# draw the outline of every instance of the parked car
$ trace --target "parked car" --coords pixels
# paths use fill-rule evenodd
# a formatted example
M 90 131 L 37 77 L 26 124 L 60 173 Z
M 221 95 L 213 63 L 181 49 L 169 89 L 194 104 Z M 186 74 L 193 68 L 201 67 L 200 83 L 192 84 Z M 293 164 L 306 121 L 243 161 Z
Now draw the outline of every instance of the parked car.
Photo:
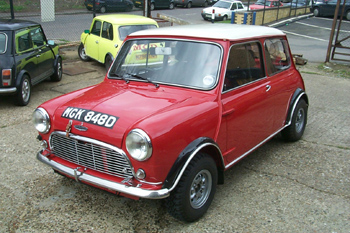
M 133 2 L 130 0 L 95 0 L 95 10 L 100 12 L 103 13 L 107 12 L 108 11 L 131 11 L 133 8 Z M 88 10 L 93 10 L 93 0 L 84 0 L 84 4 Z
M 24 20 L 14 20 L 0 19 L 0 73 L 1 77 L 0 90 L 0 94 L 5 95 L 14 95 L 16 104 L 24 106 L 29 103 L 31 96 L 32 86 L 37 84 L 49 78 L 53 81 L 60 81 L 62 78 L 62 59 L 59 53 L 59 47 L 52 41 L 48 41 L 40 24 L 32 21 Z
M 284 4 L 286 6 L 291 6 L 293 8 L 305 7 L 309 5 L 310 1 L 308 0 L 294 0 L 290 3 Z
M 195 221 L 205 214 L 213 200 L 217 185 L 224 183 L 224 172 L 250 153 L 279 133 L 288 141 L 298 141 L 302 136 L 307 122 L 308 100 L 303 80 L 293 61 L 286 35 L 278 29 L 260 26 L 223 24 L 204 24 L 167 27 L 135 32 L 126 38 L 113 64 L 106 75 L 104 81 L 99 84 L 64 95 L 41 104 L 34 112 L 33 117 L 42 149 L 36 155 L 40 161 L 50 166 L 57 172 L 75 180 L 120 195 L 133 198 L 165 199 L 169 213 L 180 220 Z
M 278 7 L 282 7 L 284 5 L 278 0 L 259 0 L 254 4 L 250 5 L 249 8 L 250 10 L 254 10 L 268 8 Z
M 337 3 L 337 0 L 318 0 L 314 3 L 313 3 L 310 9 L 311 13 L 312 11 L 315 17 L 326 16 L 334 16 Z M 344 16 L 347 20 L 350 20 L 350 2 L 346 1 L 348 2 L 345 3 Z M 341 0 L 340 5 L 339 11 L 338 15 L 340 16 L 342 12 L 344 0 Z
M 156 9 L 165 8 L 174 9 L 174 0 L 149 0 L 151 1 L 150 5 L 150 9 L 152 10 Z M 134 6 L 138 8 L 141 7 L 143 7 L 143 4 L 144 0 L 134 0 Z
M 107 70 L 109 68 L 119 49 L 119 48 L 126 36 L 135 31 L 149 29 L 159 27 L 155 20 L 145 17 L 136 15 L 114 14 L 109 14 L 95 17 L 92 22 L 89 30 L 85 30 L 81 35 L 81 43 L 78 48 L 78 54 L 81 60 L 86 61 L 93 59 L 104 64 Z
M 174 0 L 175 7 L 176 6 L 180 6 L 190 8 L 193 6 L 198 6 L 207 7 L 209 5 L 210 1 L 211 0 Z
M 233 12 L 242 11 L 246 11 L 248 7 L 245 7 L 241 1 L 221 0 L 217 2 L 211 7 L 206 8 L 202 10 L 201 15 L 204 20 L 213 20 L 211 19 L 218 20 L 222 20 L 224 21 L 228 19 L 231 19 L 232 13 Z M 214 19 L 213 17 L 214 14 Z

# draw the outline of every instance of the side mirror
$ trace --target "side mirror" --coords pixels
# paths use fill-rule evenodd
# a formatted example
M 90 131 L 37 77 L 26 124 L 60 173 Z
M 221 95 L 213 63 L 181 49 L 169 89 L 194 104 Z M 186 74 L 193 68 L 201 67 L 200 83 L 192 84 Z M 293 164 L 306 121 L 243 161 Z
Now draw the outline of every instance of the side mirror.
M 84 33 L 89 34 L 91 32 L 88 30 L 84 30 Z
M 54 40 L 48 40 L 48 44 L 51 45 L 55 45 L 55 44 Z

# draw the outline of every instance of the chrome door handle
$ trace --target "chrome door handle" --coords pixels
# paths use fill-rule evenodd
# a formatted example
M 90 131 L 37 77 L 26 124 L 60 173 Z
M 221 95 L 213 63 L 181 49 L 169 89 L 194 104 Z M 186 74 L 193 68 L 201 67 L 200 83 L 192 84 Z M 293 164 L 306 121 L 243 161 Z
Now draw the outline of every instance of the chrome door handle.
M 271 86 L 270 85 L 266 85 L 266 92 L 268 92 L 271 88 Z

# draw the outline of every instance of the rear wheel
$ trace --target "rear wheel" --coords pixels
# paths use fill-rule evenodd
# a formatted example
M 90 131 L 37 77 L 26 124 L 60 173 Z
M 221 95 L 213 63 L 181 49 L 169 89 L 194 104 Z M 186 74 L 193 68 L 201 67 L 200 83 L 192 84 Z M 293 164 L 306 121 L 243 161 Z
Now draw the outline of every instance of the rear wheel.
M 304 132 L 306 126 L 307 120 L 307 112 L 308 108 L 307 104 L 305 100 L 301 99 L 296 106 L 295 110 L 292 116 L 291 123 L 290 125 L 281 132 L 282 133 L 282 137 L 287 141 L 293 142 L 294 141 L 298 141 L 302 136 Z
M 151 3 L 150 8 L 152 12 L 155 8 L 155 7 L 154 3 Z
M 26 106 L 29 102 L 31 95 L 31 86 L 30 79 L 28 75 L 24 75 L 22 79 L 21 83 L 17 92 L 16 100 L 16 104 L 20 106 Z
M 347 11 L 345 15 L 346 15 L 346 19 L 350 21 L 350 11 Z
M 174 3 L 170 3 L 169 8 L 170 9 L 174 9 Z
M 187 7 L 187 8 L 191 8 L 192 6 L 192 2 L 188 2 Z
M 106 7 L 104 6 L 103 5 L 100 9 L 101 14 L 102 13 L 106 13 Z
M 78 48 L 78 54 L 81 60 L 84 61 L 88 61 L 91 59 L 86 55 L 84 45 L 81 43 Z
M 174 217 L 180 220 L 190 222 L 196 221 L 204 215 L 208 209 L 214 197 L 218 177 L 216 164 L 210 156 L 206 154 L 198 154 L 190 163 L 183 174 L 178 184 L 171 194 L 170 197 L 166 199 L 166 203 L 169 213 Z
M 204 7 L 208 7 L 208 2 L 206 0 L 204 3 Z

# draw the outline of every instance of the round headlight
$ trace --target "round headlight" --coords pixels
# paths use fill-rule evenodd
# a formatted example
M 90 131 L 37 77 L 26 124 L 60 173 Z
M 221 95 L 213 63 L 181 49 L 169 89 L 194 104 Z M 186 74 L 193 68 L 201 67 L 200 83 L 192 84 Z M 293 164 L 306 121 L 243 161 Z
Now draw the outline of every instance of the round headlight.
M 48 113 L 42 108 L 38 108 L 34 111 L 33 116 L 33 122 L 35 126 L 36 130 L 37 130 L 41 133 L 47 133 L 50 129 L 50 119 Z
M 148 159 L 152 154 L 152 146 L 151 141 L 148 135 L 143 131 L 139 129 L 135 129 L 131 131 L 130 131 L 126 139 L 126 148 L 130 155 L 135 159 L 139 161 L 144 161 Z

